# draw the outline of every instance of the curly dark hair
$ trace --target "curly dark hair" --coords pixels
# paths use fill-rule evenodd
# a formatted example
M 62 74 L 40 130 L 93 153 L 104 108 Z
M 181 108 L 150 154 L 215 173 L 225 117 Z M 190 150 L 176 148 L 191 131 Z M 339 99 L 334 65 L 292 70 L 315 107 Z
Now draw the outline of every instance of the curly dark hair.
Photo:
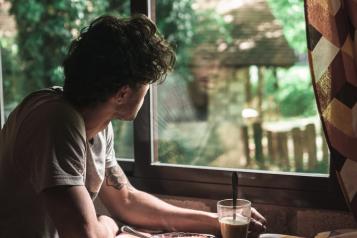
M 65 79 L 64 86 L 64 95 L 70 102 L 77 106 L 90 106 L 105 101 L 111 96 L 115 94 L 120 87 L 127 85 L 134 88 L 141 84 L 160 82 L 164 80 L 168 72 L 172 70 L 175 63 L 175 54 L 172 48 L 159 33 L 154 23 L 144 15 L 136 15 L 130 18 L 121 19 L 111 16 L 102 16 L 96 19 L 87 27 L 81 30 L 79 37 L 72 41 L 67 55 L 63 63 Z

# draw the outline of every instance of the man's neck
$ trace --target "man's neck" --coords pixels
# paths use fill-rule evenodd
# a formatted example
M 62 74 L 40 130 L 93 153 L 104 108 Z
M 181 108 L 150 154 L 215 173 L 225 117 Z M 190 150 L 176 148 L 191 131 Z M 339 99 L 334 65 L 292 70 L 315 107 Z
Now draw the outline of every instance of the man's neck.
M 112 114 L 109 109 L 106 105 L 100 105 L 96 106 L 77 109 L 82 116 L 85 124 L 87 140 L 91 140 L 94 136 L 107 127 L 112 118 Z

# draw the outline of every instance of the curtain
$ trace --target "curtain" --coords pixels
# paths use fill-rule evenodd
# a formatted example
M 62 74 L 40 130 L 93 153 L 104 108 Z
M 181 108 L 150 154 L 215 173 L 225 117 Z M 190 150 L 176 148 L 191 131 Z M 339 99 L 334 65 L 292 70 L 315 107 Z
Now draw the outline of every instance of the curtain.
M 337 175 L 340 185 L 351 210 L 357 219 L 357 69 L 357 0 L 305 0 L 306 20 L 307 20 L 308 54 L 312 79 L 319 112 L 331 153 L 331 163 L 333 166 L 333 170 Z

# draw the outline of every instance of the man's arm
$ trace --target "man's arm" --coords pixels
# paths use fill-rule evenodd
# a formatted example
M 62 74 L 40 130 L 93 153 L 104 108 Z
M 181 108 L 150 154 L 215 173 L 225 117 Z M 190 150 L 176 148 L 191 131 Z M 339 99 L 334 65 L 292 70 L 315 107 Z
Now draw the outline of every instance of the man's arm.
M 112 216 L 117 218 L 124 222 L 144 228 L 157 230 L 197 232 L 209 233 L 219 235 L 220 231 L 217 213 L 213 213 L 182 208 L 171 205 L 147 193 L 135 189 L 129 182 L 122 170 L 118 165 L 110 168 L 106 169 L 106 177 L 99 194 L 104 204 L 108 209 Z M 252 211 L 252 219 L 250 227 L 252 237 L 266 230 L 266 221 L 264 217 L 253 208 Z
M 101 189 L 99 196 L 104 204 L 108 209 L 111 215 L 126 223 L 140 227 L 150 229 L 172 231 L 180 231 L 201 232 L 219 234 L 219 225 L 216 214 L 207 212 L 181 208 L 171 205 L 147 193 L 138 190 L 132 187 L 124 173 L 119 166 L 114 166 L 106 170 L 106 177 Z
M 77 237 L 90 238 L 105 238 L 114 237 L 118 231 L 118 228 L 114 220 L 106 216 L 101 216 L 97 217 L 93 203 L 85 187 L 83 186 L 58 186 L 44 190 L 41 195 L 44 200 L 47 209 L 59 233 L 60 237 L 73 238 Z

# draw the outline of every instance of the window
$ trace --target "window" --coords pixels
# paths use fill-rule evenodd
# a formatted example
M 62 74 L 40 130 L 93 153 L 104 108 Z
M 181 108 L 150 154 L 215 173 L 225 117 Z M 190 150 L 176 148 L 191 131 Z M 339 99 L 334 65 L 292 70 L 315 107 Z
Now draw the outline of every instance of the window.
M 98 1 L 81 0 L 79 1 L 58 1 L 51 3 L 41 3 L 12 1 L 13 5 L 8 1 L 0 1 L 0 42 L 3 67 L 2 73 L 3 75 L 3 86 L 4 90 L 2 103 L 4 103 L 4 113 L 1 115 L 6 117 L 25 96 L 31 92 L 46 87 L 63 84 L 63 72 L 60 66 L 69 45 L 71 39 L 77 36 L 81 28 L 86 25 L 95 17 L 104 13 L 125 16 L 130 14 L 130 1 L 108 1 L 104 0 Z M 114 122 L 114 129 L 118 138 L 115 144 L 118 157 L 125 158 L 133 158 L 133 138 L 132 123 L 126 122 Z M 18 20 L 22 24 L 15 24 Z
M 302 0 L 281 1 L 265 0 L 186 0 L 180 1 L 162 0 L 82 1 L 60 1 L 42 6 L 31 3 L 13 5 L 14 16 L 9 14 L 10 4 L 0 0 L 0 39 L 2 58 L 5 118 L 27 93 L 40 88 L 62 83 L 63 78 L 60 63 L 70 39 L 95 16 L 104 13 L 127 15 L 138 12 L 145 13 L 155 20 L 162 33 L 177 46 L 178 60 L 176 70 L 168 76 L 165 84 L 152 86 L 134 123 L 114 122 L 116 138 L 115 147 L 122 166 L 136 186 L 149 192 L 217 199 L 230 197 L 231 171 L 239 171 L 239 195 L 255 202 L 304 207 L 346 209 L 334 174 L 329 173 L 329 156 L 316 112 L 306 57 L 305 27 Z M 16 27 L 16 17 L 26 24 L 25 29 L 32 29 L 31 34 L 18 42 L 14 39 L 18 33 L 25 30 Z M 41 19 L 40 11 L 49 19 L 46 25 L 38 24 Z M 64 19 L 61 13 L 73 10 L 73 14 Z M 57 41 L 51 41 L 51 37 L 56 37 Z
M 328 153 L 316 107 L 307 58 L 306 38 L 303 2 L 296 0 L 291 8 L 291 2 L 281 3 L 263 0 L 246 1 L 194 0 L 182 4 L 170 13 L 159 10 L 167 5 L 174 4 L 157 1 L 157 22 L 162 31 L 177 47 L 178 64 L 175 71 L 167 77 L 166 83 L 157 87 L 157 111 L 153 112 L 157 129 L 158 148 L 157 163 L 179 164 L 210 167 L 250 169 L 269 171 L 295 172 L 328 174 Z M 286 14 L 296 16 L 285 21 Z M 166 28 L 167 23 L 177 27 Z M 175 18 L 170 17 L 175 14 Z
M 333 174 L 329 174 L 329 155 L 316 108 L 306 55 L 305 23 L 303 1 L 295 1 L 293 6 L 268 0 L 246 1 L 213 0 L 207 1 L 173 1 L 157 0 L 142 8 L 143 12 L 149 12 L 163 34 L 177 46 L 178 63 L 175 71 L 168 76 L 164 85 L 153 85 L 134 124 L 135 150 L 135 167 L 133 171 L 133 181 L 143 188 L 152 192 L 219 199 L 230 196 L 230 181 L 231 171 L 239 171 L 240 195 L 257 202 L 295 206 L 329 208 L 344 208 L 344 203 Z

